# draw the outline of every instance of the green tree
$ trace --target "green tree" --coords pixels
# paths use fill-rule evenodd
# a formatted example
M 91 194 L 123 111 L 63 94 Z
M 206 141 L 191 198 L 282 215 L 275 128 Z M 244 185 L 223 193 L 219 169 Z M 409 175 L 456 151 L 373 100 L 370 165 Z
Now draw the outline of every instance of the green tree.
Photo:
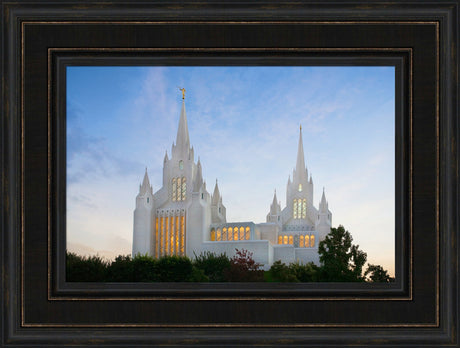
M 353 240 L 351 234 L 341 225 L 337 228 L 331 228 L 331 232 L 327 235 L 325 239 L 319 243 L 318 250 L 321 264 L 319 281 L 325 281 L 348 282 L 354 282 L 365 281 L 365 277 L 362 275 L 363 267 L 367 259 L 367 254 L 359 249 L 359 245 L 352 245 Z
M 188 257 L 182 256 L 174 256 L 164 256 L 158 259 L 156 265 L 156 269 L 158 277 L 157 280 L 163 282 L 183 282 L 190 281 L 192 277 L 193 273 L 193 266 L 191 261 Z
M 387 272 L 382 266 L 369 264 L 367 270 L 366 270 L 364 275 L 368 277 L 371 282 L 385 282 L 387 283 L 392 281 L 392 279 Z
M 201 269 L 208 278 L 208 281 L 213 282 L 225 282 L 226 280 L 224 275 L 231 266 L 231 262 L 229 257 L 224 253 L 217 255 L 209 251 L 206 251 L 195 257 L 193 264 L 196 268 Z

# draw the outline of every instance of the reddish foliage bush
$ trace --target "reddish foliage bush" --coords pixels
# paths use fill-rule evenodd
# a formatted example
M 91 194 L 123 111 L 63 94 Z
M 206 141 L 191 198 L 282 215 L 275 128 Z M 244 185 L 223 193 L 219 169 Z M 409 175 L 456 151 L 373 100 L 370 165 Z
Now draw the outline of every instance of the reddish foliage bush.
M 236 249 L 236 255 L 231 258 L 231 263 L 229 269 L 225 270 L 225 280 L 232 282 L 257 282 L 264 281 L 264 271 L 260 269 L 261 264 L 255 262 L 253 258 L 253 253 L 244 249 L 240 250 Z

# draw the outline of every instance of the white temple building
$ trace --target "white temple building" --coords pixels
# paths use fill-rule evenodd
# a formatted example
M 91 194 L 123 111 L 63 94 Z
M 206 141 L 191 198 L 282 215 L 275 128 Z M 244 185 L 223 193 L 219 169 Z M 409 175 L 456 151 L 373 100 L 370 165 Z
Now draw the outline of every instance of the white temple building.
M 226 222 L 226 209 L 223 204 L 217 181 L 212 194 L 208 192 L 203 178 L 200 160 L 195 162 L 193 149 L 190 145 L 183 88 L 182 106 L 176 140 L 171 149 L 171 159 L 166 152 L 163 164 L 163 186 L 154 194 L 146 171 L 136 199 L 134 214 L 132 255 L 147 254 L 157 258 L 164 255 L 186 255 L 191 258 L 205 251 L 209 251 L 219 254 L 224 252 L 231 257 L 235 254 L 237 248 L 252 251 L 254 260 L 267 269 L 278 259 L 287 264 L 294 262 L 319 264 L 318 245 L 330 231 L 332 215 L 325 197 L 324 189 L 318 209 L 313 204 L 313 182 L 305 165 L 302 136 L 302 129 L 300 128 L 296 165 L 292 177 L 288 179 L 286 194 L 286 206 L 283 210 L 275 192 L 265 223 L 243 222 Z

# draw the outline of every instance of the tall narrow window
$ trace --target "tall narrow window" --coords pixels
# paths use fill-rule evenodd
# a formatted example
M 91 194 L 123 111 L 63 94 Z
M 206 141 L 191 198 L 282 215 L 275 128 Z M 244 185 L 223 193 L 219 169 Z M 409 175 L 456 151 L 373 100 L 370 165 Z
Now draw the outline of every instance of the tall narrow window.
M 160 256 L 163 256 L 164 252 L 164 232 L 163 228 L 164 224 L 164 219 L 162 216 L 160 219 L 160 252 Z
M 241 226 L 239 229 L 239 238 L 240 240 L 244 240 L 245 238 L 244 229 L 245 228 Z
M 172 181 L 172 201 L 176 201 L 177 189 L 177 187 L 176 178 L 173 178 Z
M 177 185 L 176 200 L 179 201 L 181 200 L 181 190 L 182 182 L 182 178 L 177 178 Z
M 290 235 L 289 238 L 289 244 L 292 245 L 293 245 L 293 242 L 294 240 L 292 235 Z
M 233 238 L 235 241 L 238 241 L 238 227 L 235 227 L 234 229 Z
M 304 246 L 304 237 L 305 236 L 301 235 L 299 237 L 299 247 L 303 248 Z
M 184 168 L 183 163 L 183 162 L 181 159 L 179 162 L 179 169 L 182 170 L 183 170 L 183 166 Z
M 222 235 L 222 239 L 223 241 L 227 241 L 228 240 L 227 233 L 227 229 L 225 226 L 223 229 Z
M 180 246 L 181 250 L 180 251 L 180 255 L 184 256 L 185 254 L 185 217 L 183 216 L 181 216 L 180 235 Z
M 216 238 L 217 241 L 221 241 L 221 231 L 220 227 L 217 231 Z
M 175 221 L 174 226 L 175 230 L 177 249 L 179 254 L 180 246 L 180 231 L 179 216 L 175 216 Z
M 310 239 L 308 235 L 306 235 L 305 238 L 305 247 L 309 247 L 310 245 Z
M 278 244 L 282 244 L 283 242 L 283 238 L 280 234 L 278 237 Z
M 160 218 L 156 217 L 155 222 L 155 257 L 158 258 L 159 256 L 159 247 L 160 243 L 159 238 L 159 219 Z
M 185 201 L 186 197 L 186 178 L 184 177 L 182 178 L 182 182 L 181 199 L 183 201 Z
M 311 235 L 310 240 L 310 246 L 313 247 L 315 246 L 315 236 L 313 235 Z
M 230 227 L 228 229 L 228 239 L 229 241 L 233 240 L 233 229 L 234 228 Z
M 245 238 L 246 240 L 250 240 L 250 228 L 251 227 L 247 226 L 245 232 Z
M 302 204 L 302 218 L 305 219 L 306 219 L 306 199 L 303 199 Z
M 288 236 L 286 235 L 284 235 L 283 240 L 283 244 L 288 244 Z
M 298 187 L 298 191 L 301 192 L 302 192 L 302 184 L 299 184 Z
M 169 224 L 169 218 L 167 217 L 165 217 L 165 250 L 165 254 L 169 254 L 170 250 L 170 241 Z
M 293 218 L 296 219 L 297 219 L 297 210 L 298 204 L 297 199 L 294 199 L 293 204 Z

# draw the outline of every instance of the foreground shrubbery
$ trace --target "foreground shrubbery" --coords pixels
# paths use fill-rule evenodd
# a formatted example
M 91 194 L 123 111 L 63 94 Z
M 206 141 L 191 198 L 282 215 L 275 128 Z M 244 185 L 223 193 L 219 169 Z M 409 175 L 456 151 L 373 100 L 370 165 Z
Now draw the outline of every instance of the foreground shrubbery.
M 387 282 L 394 281 L 381 266 L 369 264 L 364 273 L 363 268 L 367 260 L 367 254 L 359 249 L 359 245 L 353 245 L 351 235 L 342 225 L 337 228 L 331 228 L 331 232 L 319 243 L 318 250 L 320 258 L 320 267 L 311 262 L 306 264 L 294 263 L 287 265 L 279 261 L 274 262 L 269 271 L 261 271 L 261 265 L 255 262 L 252 253 L 246 250 L 236 250 L 236 254 L 230 258 L 225 254 L 217 255 L 208 251 L 195 256 L 193 260 L 183 256 L 165 256 L 155 259 L 147 255 L 127 256 L 119 256 L 112 262 L 105 260 L 98 256 L 84 257 L 71 253 L 67 253 L 66 268 L 66 280 L 70 282 L 260 282 L 264 281 L 271 282 Z

